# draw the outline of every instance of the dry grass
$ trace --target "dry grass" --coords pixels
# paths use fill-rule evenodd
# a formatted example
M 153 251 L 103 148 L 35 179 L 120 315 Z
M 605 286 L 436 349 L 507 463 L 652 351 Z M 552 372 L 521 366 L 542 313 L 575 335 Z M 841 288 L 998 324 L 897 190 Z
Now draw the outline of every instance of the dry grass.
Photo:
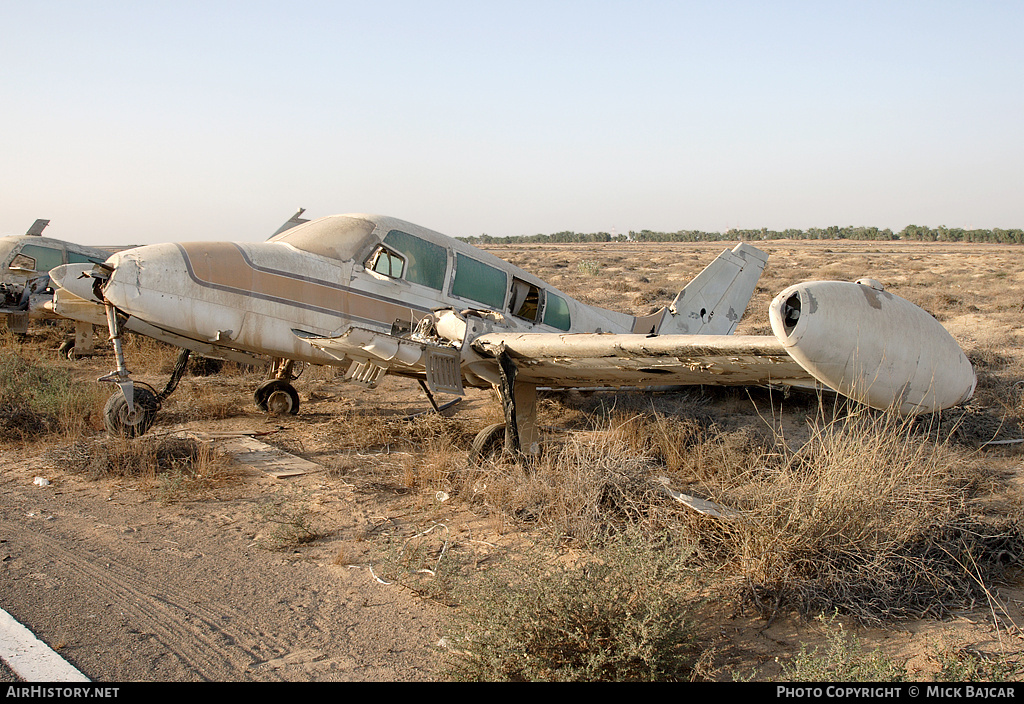
M 425 497 L 450 491 L 453 476 L 462 471 L 466 462 L 466 454 L 475 427 L 464 418 L 427 414 L 410 419 L 397 415 L 382 417 L 372 411 L 355 411 L 332 418 L 315 439 L 320 443 L 329 442 L 330 451 L 323 459 L 331 476 L 355 484 L 365 490 L 376 491 L 382 490 L 399 493 L 418 492 Z
M 75 377 L 71 364 L 65 360 L 29 361 L 38 355 L 15 348 L 0 353 L 0 442 L 18 442 L 34 440 L 54 435 L 70 438 L 81 437 L 103 427 L 102 410 L 107 394 L 96 385 L 84 386 Z
M 44 454 L 45 461 L 70 473 L 83 475 L 93 480 L 113 477 L 134 478 L 144 483 L 163 501 L 169 503 L 198 499 L 231 476 L 231 459 L 205 443 L 186 437 L 151 435 L 133 439 L 105 436 L 91 440 L 80 440 L 74 443 L 57 445 Z
M 922 432 L 920 424 L 890 414 L 862 411 L 847 415 L 819 416 L 809 425 L 809 438 L 791 448 L 781 433 L 723 432 L 688 418 L 670 418 L 657 414 L 605 417 L 591 431 L 575 431 L 535 463 L 489 462 L 465 474 L 459 495 L 500 515 L 502 521 L 540 527 L 580 546 L 594 546 L 622 532 L 639 530 L 653 540 L 665 535 L 687 536 L 695 545 L 694 560 L 719 576 L 728 588 L 767 616 L 789 607 L 810 615 L 837 610 L 867 623 L 945 613 L 986 599 L 985 586 L 1002 574 L 1008 557 L 1024 553 L 1024 538 L 1019 529 L 1023 500 L 1011 491 L 998 516 L 987 515 L 977 500 L 979 486 L 992 487 L 991 478 L 982 476 L 969 451 Z M 739 513 L 727 520 L 698 513 L 668 498 L 656 480 L 663 475 L 685 492 Z
M 719 564 L 729 564 L 742 579 L 743 591 L 759 610 L 769 615 L 783 603 L 809 614 L 838 609 L 867 621 L 944 613 L 982 596 L 970 565 L 994 566 L 995 555 L 989 548 L 1000 539 L 1022 540 L 1011 524 L 986 526 L 984 517 L 971 509 L 972 479 L 966 455 L 954 448 L 918 438 L 907 423 L 887 414 L 862 413 L 815 425 L 811 439 L 796 450 L 750 458 L 755 461 L 727 469 L 705 488 L 712 499 L 744 511 L 741 519 L 699 525 L 709 552 Z

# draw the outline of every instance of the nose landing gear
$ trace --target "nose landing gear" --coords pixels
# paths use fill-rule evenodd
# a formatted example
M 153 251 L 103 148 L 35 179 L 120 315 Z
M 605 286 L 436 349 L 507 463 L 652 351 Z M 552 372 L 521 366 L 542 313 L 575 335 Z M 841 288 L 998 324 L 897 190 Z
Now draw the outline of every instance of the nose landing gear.
M 123 352 L 121 334 L 121 322 L 114 307 L 108 303 L 106 309 L 108 323 L 117 366 L 116 370 L 100 378 L 98 381 L 116 383 L 120 388 L 108 400 L 104 409 L 104 422 L 109 433 L 128 438 L 134 438 L 145 434 L 152 425 L 164 399 L 171 395 L 186 370 L 191 352 L 183 348 L 180 352 L 170 378 L 163 391 L 157 393 L 152 387 L 132 380 L 126 366 Z
M 144 435 L 152 425 L 160 405 L 157 395 L 148 389 L 141 387 L 133 388 L 133 398 L 131 407 L 129 407 L 125 394 L 119 391 L 112 395 L 108 400 L 104 409 L 104 420 L 106 428 L 111 434 L 118 435 L 129 439 Z

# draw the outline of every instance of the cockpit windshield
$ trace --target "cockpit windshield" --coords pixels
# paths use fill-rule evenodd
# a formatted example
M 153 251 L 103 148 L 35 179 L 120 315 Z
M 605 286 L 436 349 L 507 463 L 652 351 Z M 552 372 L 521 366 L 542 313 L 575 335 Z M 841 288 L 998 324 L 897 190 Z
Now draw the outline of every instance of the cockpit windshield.
M 300 250 L 332 259 L 345 260 L 353 259 L 365 246 L 375 227 L 374 223 L 364 219 L 350 216 L 329 216 L 291 228 L 271 238 L 268 242 L 284 242 Z

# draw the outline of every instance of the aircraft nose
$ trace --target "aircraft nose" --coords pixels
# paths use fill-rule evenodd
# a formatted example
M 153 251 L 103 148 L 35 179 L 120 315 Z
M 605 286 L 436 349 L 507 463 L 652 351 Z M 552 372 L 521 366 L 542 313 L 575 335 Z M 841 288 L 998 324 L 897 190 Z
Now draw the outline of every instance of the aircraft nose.
M 172 276 L 183 269 L 181 259 L 174 250 L 160 245 L 146 245 L 117 253 L 107 260 L 107 265 L 111 270 L 103 289 L 105 299 L 116 307 L 130 313 L 135 312 L 133 304 L 142 294 L 144 290 L 160 291 L 164 288 L 159 282 L 168 275 Z

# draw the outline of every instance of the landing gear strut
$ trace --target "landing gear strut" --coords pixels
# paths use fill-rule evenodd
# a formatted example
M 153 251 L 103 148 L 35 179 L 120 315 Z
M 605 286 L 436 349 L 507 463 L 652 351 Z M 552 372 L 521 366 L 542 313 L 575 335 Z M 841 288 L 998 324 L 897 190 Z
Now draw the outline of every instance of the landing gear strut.
M 108 432 L 127 438 L 134 438 L 144 434 L 152 425 L 164 399 L 171 395 L 186 370 L 190 355 L 190 350 L 181 349 L 174 368 L 165 388 L 159 393 L 147 385 L 134 383 L 127 369 L 122 348 L 121 323 L 113 306 L 106 303 L 106 314 L 117 366 L 116 370 L 98 380 L 115 383 L 121 388 L 107 400 L 104 410 L 104 421 Z
M 502 344 L 496 357 L 499 369 L 500 382 L 495 386 L 502 404 L 505 422 L 485 427 L 474 439 L 470 453 L 470 462 L 478 463 L 502 452 L 516 458 L 537 457 L 540 451 L 540 439 L 536 411 L 537 385 L 516 380 L 517 366 Z

